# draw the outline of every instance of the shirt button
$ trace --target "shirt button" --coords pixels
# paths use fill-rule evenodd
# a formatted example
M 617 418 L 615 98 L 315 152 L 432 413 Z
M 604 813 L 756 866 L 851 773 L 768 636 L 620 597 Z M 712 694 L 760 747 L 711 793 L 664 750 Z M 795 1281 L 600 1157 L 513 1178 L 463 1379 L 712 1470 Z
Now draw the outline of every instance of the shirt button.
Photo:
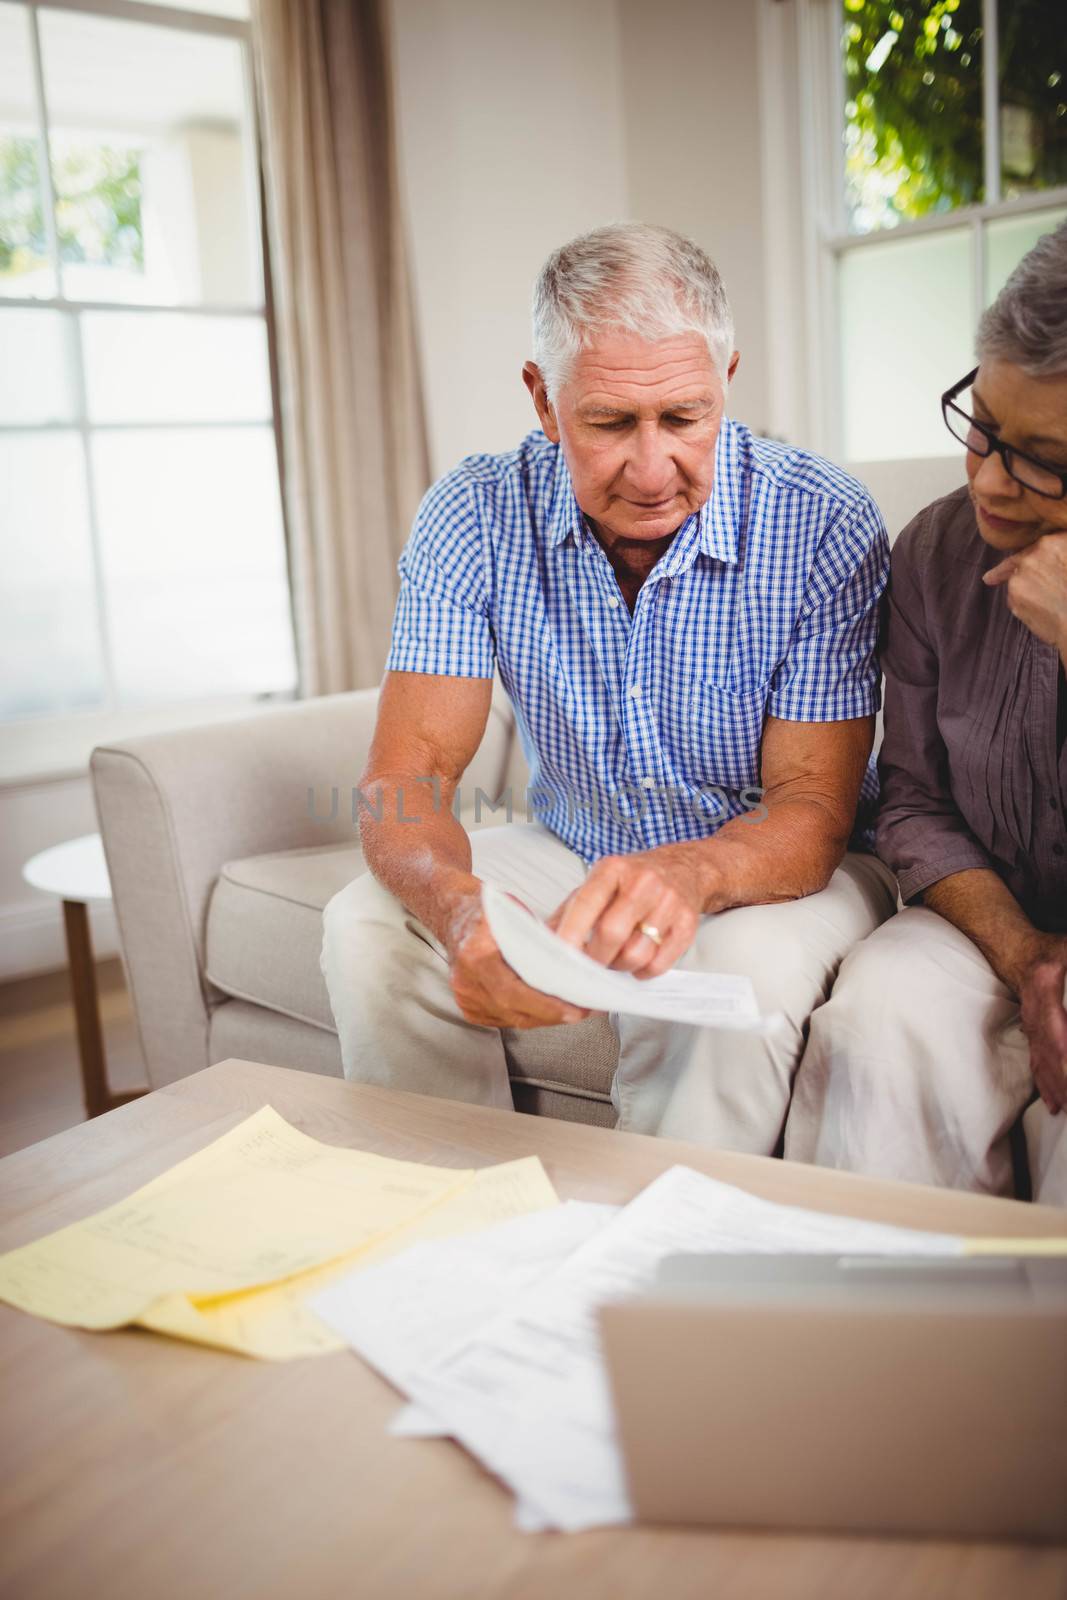
M 641 785 L 647 790 L 655 789 L 656 783 L 655 777 L 647 776 L 641 779 Z
M 1048 802 L 1050 807 L 1053 811 L 1057 811 L 1059 809 L 1057 800 L 1053 797 L 1050 796 Z
M 1052 853 L 1056 856 L 1061 858 L 1064 854 L 1064 847 L 1057 843 L 1052 846 Z
M 619 598 L 613 596 L 608 599 L 606 603 L 608 608 L 613 610 L 618 608 L 620 604 Z
M 635 684 L 630 687 L 628 692 L 630 697 L 634 699 L 640 698 L 642 691 L 641 687 Z

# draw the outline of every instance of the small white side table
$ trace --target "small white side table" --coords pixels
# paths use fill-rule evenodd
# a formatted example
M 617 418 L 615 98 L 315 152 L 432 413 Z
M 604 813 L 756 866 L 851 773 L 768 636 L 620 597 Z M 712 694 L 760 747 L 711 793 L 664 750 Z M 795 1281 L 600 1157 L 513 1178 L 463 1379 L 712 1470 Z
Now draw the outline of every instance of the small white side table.
M 111 889 L 100 835 L 92 833 L 44 850 L 27 861 L 22 870 L 24 879 L 35 888 L 59 898 L 62 903 L 73 1002 L 77 1026 L 80 1064 L 86 1113 L 91 1118 L 141 1096 L 146 1090 L 111 1094 L 108 1083 L 88 913 L 90 901 L 111 901 Z

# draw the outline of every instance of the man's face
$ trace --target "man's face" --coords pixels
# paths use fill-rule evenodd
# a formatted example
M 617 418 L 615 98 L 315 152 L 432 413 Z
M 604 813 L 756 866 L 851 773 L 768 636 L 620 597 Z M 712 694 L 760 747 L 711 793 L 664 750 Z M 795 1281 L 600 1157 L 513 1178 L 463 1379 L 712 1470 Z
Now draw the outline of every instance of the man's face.
M 549 406 L 538 368 L 529 362 L 523 372 L 547 437 L 561 444 L 578 504 L 605 542 L 661 540 L 676 531 L 710 496 L 713 480 L 716 442 L 724 410 L 724 388 L 702 336 L 686 334 L 649 343 L 630 333 L 610 333 L 579 354 L 568 380 Z M 735 351 L 729 370 L 731 378 L 739 358 Z

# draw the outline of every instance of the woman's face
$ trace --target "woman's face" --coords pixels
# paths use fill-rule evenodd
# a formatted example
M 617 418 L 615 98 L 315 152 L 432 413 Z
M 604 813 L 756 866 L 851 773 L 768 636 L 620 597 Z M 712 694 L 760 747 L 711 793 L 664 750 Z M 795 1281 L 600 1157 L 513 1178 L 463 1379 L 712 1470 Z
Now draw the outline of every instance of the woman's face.
M 994 429 L 1001 440 L 1067 473 L 1067 375 L 1037 378 L 1026 375 L 1015 363 L 990 359 L 981 364 L 972 389 L 972 406 L 975 419 Z M 983 458 L 969 451 L 966 460 L 970 494 L 982 539 L 996 550 L 1009 553 L 1023 549 L 1045 535 L 1067 532 L 1067 497 L 1053 500 L 1030 491 L 1009 475 L 996 451 Z

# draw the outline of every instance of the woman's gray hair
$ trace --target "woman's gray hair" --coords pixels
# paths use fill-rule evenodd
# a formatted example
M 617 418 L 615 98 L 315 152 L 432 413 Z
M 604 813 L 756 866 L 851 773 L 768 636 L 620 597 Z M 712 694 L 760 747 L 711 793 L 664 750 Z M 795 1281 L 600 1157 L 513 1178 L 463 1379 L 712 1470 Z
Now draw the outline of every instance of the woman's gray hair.
M 533 355 L 553 401 L 580 351 L 600 332 L 628 331 L 650 341 L 691 332 L 705 337 L 712 360 L 725 386 L 735 333 L 729 305 L 718 270 L 702 249 L 681 235 L 663 227 L 639 223 L 616 223 L 588 233 L 555 250 L 544 266 L 535 285 L 533 305 Z
M 998 359 L 1011 362 L 1033 377 L 1067 374 L 1067 221 L 1039 240 L 1016 267 L 993 303 L 982 315 L 978 327 L 976 347 L 979 360 Z

